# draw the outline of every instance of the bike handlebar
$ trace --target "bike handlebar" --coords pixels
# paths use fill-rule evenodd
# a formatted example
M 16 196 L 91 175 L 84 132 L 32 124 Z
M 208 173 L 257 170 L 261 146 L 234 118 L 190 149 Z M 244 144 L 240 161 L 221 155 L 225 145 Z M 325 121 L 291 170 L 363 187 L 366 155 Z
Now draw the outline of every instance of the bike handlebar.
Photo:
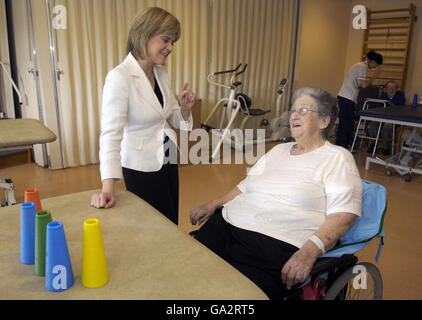
M 236 77 L 245 72 L 248 65 L 249 64 L 245 64 L 243 70 L 235 74 L 235 78 Z
M 229 89 L 231 89 L 234 84 L 237 86 L 241 84 L 241 82 L 235 82 L 235 78 L 246 71 L 247 65 L 246 63 L 241 71 L 237 72 L 237 71 L 241 68 L 242 64 L 238 64 L 237 67 L 231 70 L 219 71 L 212 73 L 209 74 L 207 79 L 209 83 L 217 86 L 222 87 Z M 211 80 L 213 76 L 218 75 L 232 73 L 233 73 L 236 72 L 238 73 L 233 74 L 230 81 L 230 86 L 225 85 L 220 83 L 217 83 Z
M 239 64 L 237 67 L 231 70 L 221 71 L 215 72 L 214 75 L 224 74 L 227 73 L 231 73 L 235 72 L 240 68 L 242 64 Z

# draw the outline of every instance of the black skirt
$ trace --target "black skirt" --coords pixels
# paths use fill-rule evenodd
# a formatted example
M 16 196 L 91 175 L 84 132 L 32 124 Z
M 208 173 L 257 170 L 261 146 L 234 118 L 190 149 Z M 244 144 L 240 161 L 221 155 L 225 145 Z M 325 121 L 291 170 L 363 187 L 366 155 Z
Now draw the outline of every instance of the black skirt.
M 177 160 L 174 162 L 174 154 L 177 153 L 175 145 L 170 140 L 170 147 L 168 137 L 165 138 L 165 154 L 164 163 L 161 169 L 155 172 L 145 172 L 134 170 L 127 168 L 122 168 L 126 189 L 135 194 L 147 202 L 169 219 L 177 225 L 178 221 L 179 189 L 178 167 Z M 169 162 L 169 157 L 171 158 Z

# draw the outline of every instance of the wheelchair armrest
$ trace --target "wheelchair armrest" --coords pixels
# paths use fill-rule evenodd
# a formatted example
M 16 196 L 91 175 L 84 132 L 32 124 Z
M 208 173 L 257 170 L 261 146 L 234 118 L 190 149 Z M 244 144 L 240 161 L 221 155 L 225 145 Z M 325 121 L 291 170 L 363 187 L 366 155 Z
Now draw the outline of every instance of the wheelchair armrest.
M 320 258 L 315 262 L 310 274 L 312 276 L 317 276 L 335 268 L 340 267 L 347 267 L 356 263 L 358 259 L 357 258 L 357 257 L 352 254 L 345 254 L 340 257 L 328 258 Z
M 299 283 L 292 287 L 292 292 L 296 291 L 300 289 L 310 283 L 312 278 L 314 278 L 320 275 L 333 270 L 339 267 L 346 268 L 357 263 L 358 258 L 352 254 L 345 254 L 340 257 L 320 258 L 315 262 L 310 274 L 308 278 L 303 282 Z

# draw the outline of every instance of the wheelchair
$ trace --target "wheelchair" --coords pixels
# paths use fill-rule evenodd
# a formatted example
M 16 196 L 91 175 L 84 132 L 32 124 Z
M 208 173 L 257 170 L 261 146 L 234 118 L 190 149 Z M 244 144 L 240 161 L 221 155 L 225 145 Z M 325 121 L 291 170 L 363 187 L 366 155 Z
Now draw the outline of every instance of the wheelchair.
M 298 285 L 292 289 L 292 293 L 284 298 L 284 300 L 381 300 L 383 289 L 382 277 L 379 270 L 374 264 L 366 262 L 358 263 L 358 258 L 352 254 L 345 254 L 337 258 L 322 258 L 318 259 L 313 268 L 309 279 L 303 284 Z
M 380 238 L 379 248 L 375 260 L 378 263 L 384 243 L 385 234 L 383 230 L 384 219 L 386 211 L 386 201 L 387 197 L 386 190 L 383 186 L 366 180 L 362 180 L 363 186 L 362 209 L 362 215 L 339 241 L 336 246 L 318 259 L 314 265 L 310 275 L 306 281 L 292 288 L 292 293 L 284 300 L 293 300 L 297 299 L 308 300 L 381 300 L 383 292 L 383 283 L 381 274 L 376 265 L 368 262 L 358 262 L 358 258 L 354 254 L 366 247 L 369 242 L 376 237 Z
M 385 234 L 383 230 L 384 219 L 386 211 L 386 203 L 387 195 L 386 190 L 383 186 L 366 180 L 362 180 L 363 187 L 362 208 L 362 215 L 343 237 L 338 241 L 337 245 L 318 259 L 315 263 L 308 279 L 304 282 L 293 287 L 283 300 L 381 300 L 383 292 L 383 283 L 381 274 L 376 265 L 368 262 L 358 262 L 358 258 L 354 254 L 366 247 L 369 242 L 375 238 L 379 238 L 379 248 L 374 262 L 378 263 L 384 243 Z M 189 233 L 194 236 L 196 231 Z

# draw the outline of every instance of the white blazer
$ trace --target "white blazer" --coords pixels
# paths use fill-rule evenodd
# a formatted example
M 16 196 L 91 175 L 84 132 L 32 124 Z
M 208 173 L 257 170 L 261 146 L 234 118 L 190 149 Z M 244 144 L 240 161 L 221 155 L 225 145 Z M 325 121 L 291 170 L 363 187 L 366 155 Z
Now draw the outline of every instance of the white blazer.
M 145 73 L 131 53 L 129 53 L 125 60 L 119 65 L 108 73 L 105 82 L 103 93 L 101 120 L 100 153 L 99 151 L 101 180 L 113 178 L 119 181 L 123 179 L 122 166 L 130 169 L 147 172 L 159 171 L 163 165 L 164 151 L 163 141 L 165 133 L 177 146 L 177 139 L 176 135 L 167 122 L 168 118 L 174 127 L 191 131 L 193 122 L 191 115 L 188 121 L 184 121 L 180 111 L 181 109 L 170 86 L 169 77 L 165 70 L 159 67 L 153 69 L 157 83 L 161 90 L 164 102 L 164 109 L 160 103 Z

